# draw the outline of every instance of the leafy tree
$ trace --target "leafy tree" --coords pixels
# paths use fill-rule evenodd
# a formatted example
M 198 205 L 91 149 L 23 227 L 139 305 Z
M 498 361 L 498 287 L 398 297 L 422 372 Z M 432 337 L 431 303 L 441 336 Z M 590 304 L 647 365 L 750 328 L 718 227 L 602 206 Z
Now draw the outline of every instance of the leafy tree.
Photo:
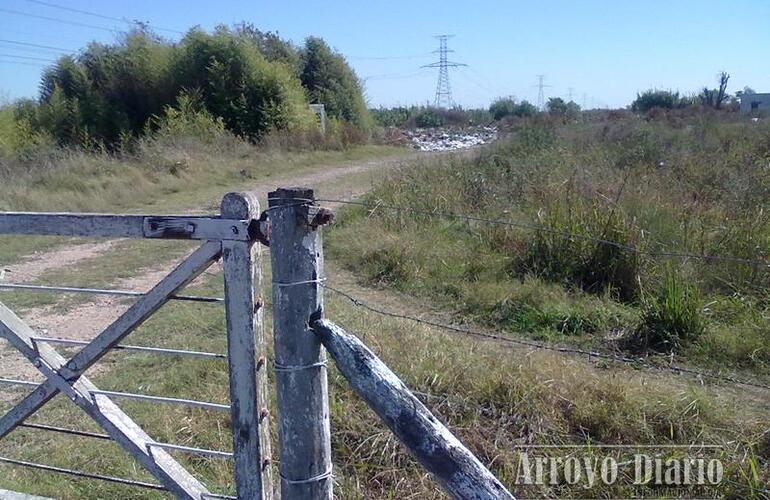
M 324 104 L 328 116 L 348 121 L 359 127 L 368 127 L 370 121 L 364 99 L 360 82 L 353 71 L 341 55 L 333 51 L 322 39 L 315 37 L 308 37 L 305 42 L 302 52 L 303 66 L 300 76 L 301 81 L 307 92 L 311 103 Z
M 257 138 L 272 129 L 294 129 L 307 125 L 312 119 L 298 81 L 294 79 L 285 65 L 268 62 L 252 43 L 220 27 L 215 33 L 210 35 L 200 30 L 192 30 L 183 39 L 172 66 L 176 89 L 199 89 L 206 108 L 212 115 L 221 117 L 229 130 L 242 137 Z
M 567 115 L 569 108 L 566 102 L 562 98 L 558 97 L 553 97 L 548 99 L 546 106 L 549 113 L 559 115 Z
M 679 92 L 649 89 L 641 94 L 637 94 L 637 98 L 633 101 L 631 106 L 633 111 L 638 112 L 646 112 L 654 108 L 673 109 L 684 108 L 692 103 L 687 97 L 680 96 Z
M 298 48 L 288 41 L 281 39 L 278 32 L 262 31 L 257 28 L 251 23 L 244 22 L 236 25 L 235 32 L 238 36 L 245 38 L 255 46 L 263 56 L 267 60 L 271 62 L 280 62 L 287 65 L 295 76 L 299 76 L 302 69 L 302 59 Z
M 499 98 L 490 105 L 489 110 L 490 113 L 495 120 L 499 120 L 507 116 L 515 116 L 520 117 L 531 116 L 537 113 L 537 108 L 526 100 L 517 103 L 513 97 L 507 97 L 503 98 Z

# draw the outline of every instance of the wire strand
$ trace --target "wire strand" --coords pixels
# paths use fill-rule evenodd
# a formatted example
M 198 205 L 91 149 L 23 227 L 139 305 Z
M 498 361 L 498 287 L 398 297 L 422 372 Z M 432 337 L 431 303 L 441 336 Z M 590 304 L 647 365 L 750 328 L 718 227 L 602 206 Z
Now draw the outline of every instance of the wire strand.
M 81 471 L 42 464 L 19 460 L 0 456 L 0 462 L 18 466 L 36 469 L 78 477 L 103 481 L 138 487 L 163 491 L 168 490 L 163 485 L 157 484 L 104 475 L 89 473 Z
M 322 284 L 323 287 L 349 300 L 355 305 L 380 315 L 406 320 L 465 335 L 510 346 L 517 345 L 539 350 L 586 356 L 590 359 L 597 358 L 649 369 L 692 375 L 699 377 L 713 379 L 740 385 L 748 386 L 770 390 L 770 386 L 757 382 L 746 381 L 723 375 L 695 370 L 674 365 L 657 365 L 651 364 L 641 359 L 595 351 L 589 351 L 577 348 L 565 347 L 518 339 L 507 336 L 462 328 L 416 317 L 397 313 L 375 306 L 370 305 L 350 294 L 326 284 Z

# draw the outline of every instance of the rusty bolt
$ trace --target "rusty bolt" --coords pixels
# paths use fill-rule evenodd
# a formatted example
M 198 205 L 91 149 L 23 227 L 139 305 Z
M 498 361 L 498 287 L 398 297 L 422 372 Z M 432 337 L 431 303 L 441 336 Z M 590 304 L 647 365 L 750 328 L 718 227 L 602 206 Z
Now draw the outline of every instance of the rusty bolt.
M 319 208 L 315 207 L 311 207 L 308 215 L 312 217 L 310 221 L 309 226 L 314 229 L 320 226 L 330 224 L 334 219 L 334 213 L 330 209 L 321 207 Z

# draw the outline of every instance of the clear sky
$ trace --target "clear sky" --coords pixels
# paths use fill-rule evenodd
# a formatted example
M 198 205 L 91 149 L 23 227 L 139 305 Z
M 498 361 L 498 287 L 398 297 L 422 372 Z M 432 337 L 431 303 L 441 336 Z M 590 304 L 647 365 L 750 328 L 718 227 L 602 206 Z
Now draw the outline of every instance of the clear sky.
M 127 29 L 121 18 L 148 21 L 152 27 L 183 31 L 196 24 L 209 29 L 221 23 L 231 24 L 246 20 L 298 43 L 310 34 L 322 37 L 346 56 L 364 82 L 371 106 L 422 103 L 434 99 L 437 71 L 418 68 L 437 59 L 435 34 L 453 34 L 451 59 L 468 64 L 468 68 L 458 68 L 450 74 L 455 103 L 465 106 L 485 106 L 497 96 L 507 95 L 537 101 L 536 75 L 545 74 L 546 96 L 567 97 L 572 87 L 573 99 L 580 105 L 620 107 L 627 105 L 638 91 L 653 87 L 691 92 L 715 84 L 717 72 L 727 70 L 732 76 L 728 90 L 734 91 L 748 85 L 758 91 L 770 92 L 770 0 L 553 0 L 533 1 L 451 0 L 372 1 L 330 0 L 295 1 L 231 0 L 0 0 L 0 100 L 36 95 L 42 65 L 62 52 L 17 42 L 76 50 L 90 40 L 111 41 L 117 36 L 109 29 Z M 102 18 L 53 8 L 43 2 L 100 14 L 114 19 Z M 162 35 L 178 40 L 180 34 L 161 30 Z

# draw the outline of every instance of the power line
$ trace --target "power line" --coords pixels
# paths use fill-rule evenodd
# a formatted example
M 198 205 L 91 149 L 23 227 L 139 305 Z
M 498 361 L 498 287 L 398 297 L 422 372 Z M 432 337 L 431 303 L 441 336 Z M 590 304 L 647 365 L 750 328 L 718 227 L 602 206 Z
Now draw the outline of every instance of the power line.
M 27 0 L 27 2 L 42 5 L 53 8 L 85 15 L 103 19 L 126 23 L 130 25 L 146 24 L 156 30 L 161 31 L 170 32 L 178 34 L 185 34 L 182 31 L 159 27 L 152 26 L 150 23 L 146 23 L 142 21 L 134 20 L 133 21 L 123 18 L 113 17 L 89 11 L 82 10 L 64 6 L 39 0 Z
M 12 40 L 4 39 L 0 39 L 0 43 L 16 45 L 26 47 L 31 47 L 41 49 L 45 49 L 50 51 L 54 51 L 66 53 L 70 53 L 75 52 L 75 50 L 52 46 Z
M 373 80 L 382 80 L 397 79 L 417 77 L 430 76 L 423 72 L 406 72 L 404 73 L 391 73 L 372 75 L 365 77 L 360 79 L 364 81 Z
M 56 62 L 55 60 L 35 57 L 26 56 L 10 54 L 0 53 L 0 57 L 7 57 L 28 60 L 40 61 L 49 62 Z
M 120 31 L 116 29 L 73 21 L 66 20 L 19 11 L 11 9 L 0 8 L 0 12 L 10 13 L 11 14 L 60 23 L 76 26 L 100 30 L 109 32 L 114 34 Z
M 399 60 L 414 59 L 418 59 L 430 56 L 432 53 L 426 53 L 417 55 L 393 56 L 381 56 L 383 57 L 375 56 L 347 56 L 346 59 L 353 60 Z
M 29 66 L 42 67 L 47 65 L 43 63 L 28 62 L 20 61 L 16 61 L 0 60 L 0 64 L 11 64 Z
M 454 51 L 447 48 L 447 40 L 454 35 L 438 35 L 434 37 L 439 40 L 440 46 L 434 53 L 439 53 L 439 61 L 431 64 L 421 66 L 421 68 L 439 68 L 438 78 L 434 103 L 436 107 L 451 107 L 453 103 L 452 100 L 452 95 L 448 68 L 453 67 L 467 66 L 467 64 L 448 61 L 447 54 Z

